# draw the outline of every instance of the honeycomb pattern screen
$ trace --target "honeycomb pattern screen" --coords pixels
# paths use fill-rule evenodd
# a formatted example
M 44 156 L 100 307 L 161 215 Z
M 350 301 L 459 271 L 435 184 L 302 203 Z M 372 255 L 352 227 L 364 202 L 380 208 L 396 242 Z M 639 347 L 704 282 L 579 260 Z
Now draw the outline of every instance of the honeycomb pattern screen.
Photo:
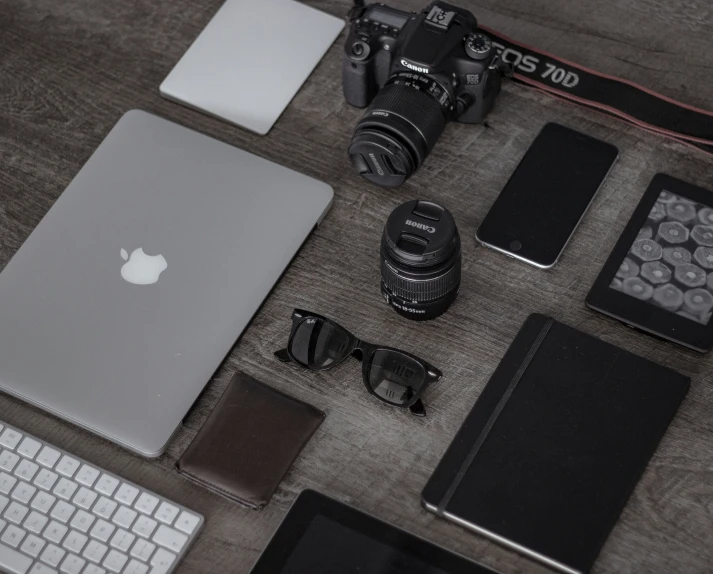
M 662 191 L 648 217 L 611 283 L 611 288 L 701 324 L 708 325 L 713 309 L 713 209 L 696 203 L 667 191 Z

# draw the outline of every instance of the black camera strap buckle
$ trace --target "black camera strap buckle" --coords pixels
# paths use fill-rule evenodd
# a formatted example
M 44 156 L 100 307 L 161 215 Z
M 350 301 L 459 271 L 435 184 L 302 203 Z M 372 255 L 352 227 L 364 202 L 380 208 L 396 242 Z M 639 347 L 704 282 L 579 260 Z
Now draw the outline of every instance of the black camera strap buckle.
M 364 0 L 354 0 L 353 4 L 348 14 L 348 20 L 352 21 L 361 17 L 364 12 L 366 8 Z
M 513 70 L 512 79 L 554 96 L 620 119 L 647 131 L 664 136 L 707 153 L 713 156 L 713 112 L 696 108 L 659 94 L 635 83 L 592 70 L 513 40 L 493 30 L 480 27 L 490 35 L 502 61 L 510 65 Z
M 514 68 L 513 64 L 505 62 L 502 57 L 498 53 L 495 57 L 489 67 L 489 69 L 497 71 L 503 75 L 508 78 L 513 78 L 514 72 Z

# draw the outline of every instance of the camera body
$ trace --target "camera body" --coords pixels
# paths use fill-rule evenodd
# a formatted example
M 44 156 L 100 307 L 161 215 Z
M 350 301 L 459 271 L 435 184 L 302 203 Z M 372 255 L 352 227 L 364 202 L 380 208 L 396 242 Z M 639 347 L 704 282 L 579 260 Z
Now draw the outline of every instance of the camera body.
M 490 111 L 500 90 L 504 67 L 489 37 L 478 29 L 476 18 L 471 12 L 437 0 L 418 13 L 407 13 L 382 4 L 374 4 L 356 9 L 352 13 L 350 30 L 345 46 L 342 71 L 344 97 L 349 104 L 361 108 L 371 105 L 355 132 L 355 141 L 361 128 L 375 128 L 387 132 L 388 138 L 361 146 L 353 140 L 350 152 L 352 162 L 363 176 L 381 185 L 391 186 L 400 184 L 419 167 L 449 121 L 480 123 Z M 405 147 L 403 154 L 395 147 Z
M 407 13 L 382 4 L 374 4 L 361 8 L 352 18 L 350 33 L 346 42 L 342 70 L 344 97 L 350 105 L 360 108 L 368 106 L 381 88 L 395 75 L 402 73 L 401 82 L 413 80 L 414 73 L 432 77 L 436 85 L 426 87 L 435 92 L 449 114 L 448 119 L 471 124 L 480 123 L 490 111 L 499 92 L 501 75 L 496 68 L 490 69 L 497 53 L 489 37 L 479 31 L 475 16 L 468 11 L 442 2 L 434 2 L 419 13 Z

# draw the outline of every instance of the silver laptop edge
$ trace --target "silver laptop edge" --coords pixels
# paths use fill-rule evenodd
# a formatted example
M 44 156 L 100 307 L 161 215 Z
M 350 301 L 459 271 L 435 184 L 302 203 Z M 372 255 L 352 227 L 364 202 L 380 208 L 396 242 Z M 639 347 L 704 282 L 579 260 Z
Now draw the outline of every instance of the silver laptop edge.
M 84 428 L 141 455 L 151 457 L 162 454 L 192 405 L 233 347 L 314 228 L 322 221 L 333 201 L 333 188 L 323 183 L 163 119 L 134 110 L 120 120 L 0 274 L 0 390 Z

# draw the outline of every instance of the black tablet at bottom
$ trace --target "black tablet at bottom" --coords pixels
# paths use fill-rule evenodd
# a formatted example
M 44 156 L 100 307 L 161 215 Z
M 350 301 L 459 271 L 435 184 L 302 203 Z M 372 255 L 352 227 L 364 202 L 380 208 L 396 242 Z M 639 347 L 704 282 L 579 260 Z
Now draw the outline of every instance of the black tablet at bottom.
M 713 193 L 707 190 L 663 174 L 658 174 L 653 179 L 587 297 L 587 306 L 617 319 L 632 327 L 701 352 L 709 351 L 713 345 L 713 220 Z
M 351 507 L 312 490 L 306 490 L 301 493 L 253 568 L 250 574 L 479 574 L 495 574 L 495 572 Z

